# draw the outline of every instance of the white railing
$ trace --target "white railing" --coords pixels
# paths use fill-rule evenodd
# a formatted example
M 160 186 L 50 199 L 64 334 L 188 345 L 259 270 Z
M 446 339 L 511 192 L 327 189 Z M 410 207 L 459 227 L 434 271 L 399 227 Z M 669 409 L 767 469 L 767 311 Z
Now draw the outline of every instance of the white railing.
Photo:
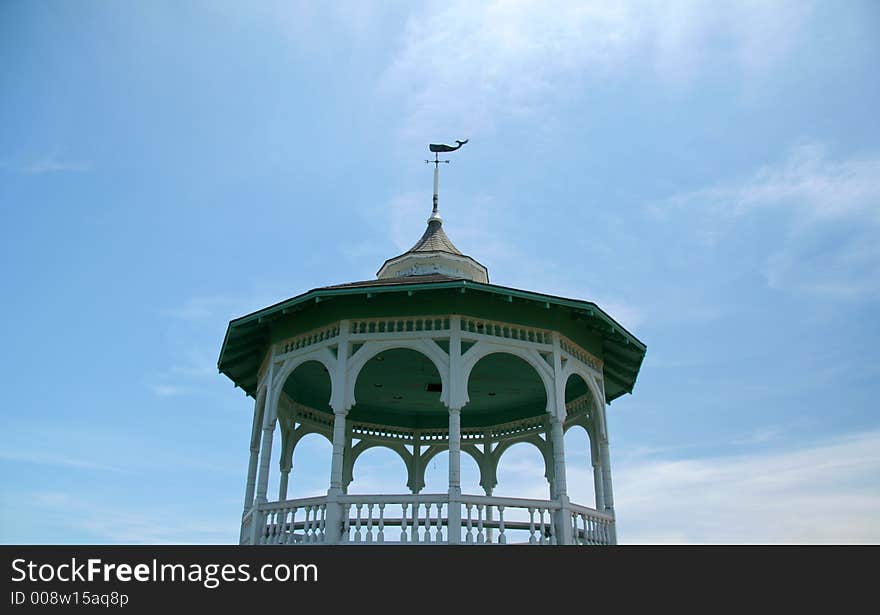
M 326 508 L 327 509 L 326 497 L 320 497 L 266 503 L 260 506 L 259 511 L 264 524 L 263 531 L 258 534 L 258 544 L 308 544 L 323 543 L 325 539 Z
M 587 545 L 607 545 L 616 543 L 614 535 L 614 518 L 610 515 L 585 507 L 570 503 L 567 508 L 572 526 L 572 538 L 574 544 Z
M 566 504 L 564 511 L 556 501 L 488 496 L 462 495 L 451 504 L 448 494 L 403 494 L 399 495 L 341 495 L 332 503 L 325 496 L 262 504 L 255 515 L 250 512 L 243 517 L 241 544 L 250 544 L 254 535 L 253 519 L 259 519 L 256 544 L 314 544 L 335 541 L 350 544 L 449 544 L 516 544 L 553 545 L 568 542 L 581 545 L 615 545 L 614 516 L 574 504 Z M 450 524 L 450 509 L 459 516 L 458 523 Z M 328 526 L 328 518 L 338 519 L 336 528 Z M 338 515 L 327 515 L 331 506 L 339 509 Z
M 251 535 L 253 521 L 254 509 L 252 508 L 243 515 L 240 536 L 240 544 L 244 545 L 251 544 L 252 534 Z
M 448 541 L 448 498 L 447 494 L 427 495 L 350 495 L 342 496 L 339 500 L 343 508 L 343 519 L 341 543 L 383 543 L 387 542 L 410 543 L 444 543 Z M 392 532 L 385 532 L 388 527 L 399 528 Z
M 462 531 L 464 535 L 463 544 L 508 544 L 523 543 L 544 545 L 555 544 L 557 535 L 554 514 L 559 508 L 559 504 L 551 501 L 484 496 L 462 495 Z

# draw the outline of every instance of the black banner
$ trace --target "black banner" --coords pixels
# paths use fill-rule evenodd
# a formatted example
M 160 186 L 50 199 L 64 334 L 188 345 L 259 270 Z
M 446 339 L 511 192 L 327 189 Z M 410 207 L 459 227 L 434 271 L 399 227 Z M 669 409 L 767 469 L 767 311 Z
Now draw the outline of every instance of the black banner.
M 332 547 L 310 546 L 245 547 L 217 546 L 0 546 L 4 559 L 2 613 L 90 611 L 136 613 L 188 608 L 257 611 L 322 606 L 329 608 L 358 607 L 416 610 L 443 605 L 468 612 L 480 605 L 516 607 L 526 604 L 590 610 L 628 606 L 714 608 L 767 608 L 771 603 L 791 608 L 794 604 L 835 607 L 857 606 L 859 594 L 867 595 L 873 565 L 859 564 L 877 551 L 865 548 L 813 547 L 612 547 L 608 548 L 501 546 L 381 546 L 359 545 Z

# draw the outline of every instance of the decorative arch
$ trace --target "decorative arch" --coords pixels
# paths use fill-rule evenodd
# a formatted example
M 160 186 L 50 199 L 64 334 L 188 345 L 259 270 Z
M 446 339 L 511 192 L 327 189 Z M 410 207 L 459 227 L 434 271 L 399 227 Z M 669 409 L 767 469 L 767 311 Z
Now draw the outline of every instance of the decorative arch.
M 378 442 L 366 440 L 360 440 L 357 444 L 352 447 L 350 456 L 343 468 L 343 485 L 347 488 L 354 479 L 353 470 L 358 458 L 365 452 L 370 449 L 377 448 L 384 448 L 395 452 L 402 460 L 406 469 L 408 479 L 411 473 L 412 463 L 412 455 L 402 443 L 396 443 Z
M 561 376 L 563 383 L 567 383 L 570 376 L 575 375 L 579 376 L 584 381 L 592 395 L 595 410 L 600 416 L 605 404 L 601 385 L 597 381 L 591 370 L 574 359 L 568 359 L 562 370 Z M 600 423 L 601 419 L 595 423 Z
M 591 426 L 585 422 L 578 421 L 569 424 L 564 427 L 564 433 L 566 434 L 574 427 L 579 427 L 583 429 L 587 437 L 587 442 L 590 452 L 591 461 L 594 465 L 599 462 L 598 451 L 598 446 L 595 440 L 595 435 Z
M 346 410 L 350 410 L 356 403 L 355 394 L 355 385 L 362 369 L 371 358 L 386 350 L 399 349 L 407 349 L 420 353 L 433 363 L 441 379 L 442 389 L 440 400 L 444 406 L 449 407 L 449 356 L 442 348 L 430 339 L 413 339 L 411 340 L 379 340 L 366 342 L 349 358 L 345 383 L 345 398 L 344 406 Z
M 281 429 L 282 442 L 281 455 L 279 461 L 279 465 L 282 470 L 291 468 L 293 455 L 295 449 L 300 440 L 305 436 L 314 433 L 323 436 L 332 446 L 332 436 L 328 433 L 322 430 L 313 429 L 301 423 L 299 427 L 294 428 L 292 419 L 289 425 Z
M 322 364 L 327 370 L 331 384 L 331 401 L 333 397 L 333 393 L 339 385 L 337 381 L 336 368 L 337 360 L 327 347 L 320 347 L 298 356 L 288 358 L 283 361 L 280 368 L 272 379 L 271 400 L 273 413 L 277 414 L 278 405 L 284 384 L 293 372 L 303 364 L 312 361 Z
M 418 476 L 414 477 L 422 489 L 425 484 L 425 476 L 427 468 L 431 460 L 439 454 L 449 450 L 448 443 L 433 443 L 425 448 L 421 453 L 421 463 Z M 469 456 L 474 460 L 481 475 L 480 485 L 483 486 L 484 478 L 484 473 L 483 456 L 474 444 L 468 444 L 462 443 L 460 452 Z
M 462 373 L 464 385 L 462 389 L 463 405 L 470 401 L 467 386 L 472 372 L 477 363 L 488 356 L 494 354 L 509 354 L 520 358 L 533 367 L 544 385 L 547 403 L 545 411 L 550 414 L 554 409 L 555 391 L 553 370 L 536 350 L 529 348 L 521 348 L 517 346 L 501 344 L 484 340 L 477 342 L 462 355 Z
M 532 434 L 526 437 L 503 441 L 498 445 L 493 453 L 493 475 L 497 485 L 497 472 L 501 459 L 506 451 L 518 444 L 532 444 L 537 448 L 544 462 L 544 476 L 552 490 L 554 471 L 552 451 L 548 442 L 536 434 Z

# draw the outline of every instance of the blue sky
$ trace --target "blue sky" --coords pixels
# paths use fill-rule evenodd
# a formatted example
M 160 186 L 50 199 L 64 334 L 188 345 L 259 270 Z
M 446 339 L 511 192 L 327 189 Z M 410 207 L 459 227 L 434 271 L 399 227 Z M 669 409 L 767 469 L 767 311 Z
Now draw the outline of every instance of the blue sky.
M 620 542 L 880 542 L 880 361 L 880 120 L 880 9 L 872 2 L 375 3 L 223 2 L 13 2 L 0 5 L 0 271 L 3 280 L 0 430 L 0 542 L 235 542 L 243 494 L 252 403 L 215 369 L 227 320 L 317 286 L 372 278 L 383 261 L 414 244 L 430 211 L 431 171 L 424 163 L 427 142 L 472 139 L 443 173 L 440 204 L 447 232 L 460 249 L 487 265 L 494 283 L 595 301 L 649 345 L 636 390 L 608 409 Z M 500 463 L 498 494 L 543 495 L 537 452 L 519 444 Z M 326 490 L 330 447 L 316 435 L 296 450 L 291 496 Z M 373 450 L 360 459 L 352 490 L 403 491 L 403 467 L 393 455 Z M 591 503 L 585 436 L 574 431 L 566 436 L 570 490 L 576 501 Z M 427 490 L 444 490 L 442 459 L 430 469 Z M 465 490 L 474 476 L 465 460 Z

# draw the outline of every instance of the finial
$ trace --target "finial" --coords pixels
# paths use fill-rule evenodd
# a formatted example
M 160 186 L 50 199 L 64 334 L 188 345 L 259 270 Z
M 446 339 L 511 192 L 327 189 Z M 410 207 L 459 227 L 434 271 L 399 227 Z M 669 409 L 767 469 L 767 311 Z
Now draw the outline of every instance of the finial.
M 449 160 L 439 160 L 439 153 L 448 153 L 459 149 L 469 141 L 467 140 L 456 140 L 457 146 L 453 146 L 442 144 L 429 144 L 429 151 L 435 153 L 435 160 L 425 160 L 426 164 L 435 163 L 434 176 L 433 207 L 431 215 L 428 220 L 428 224 L 435 222 L 442 225 L 442 218 L 439 213 L 438 207 L 439 195 L 439 163 L 449 163 Z

